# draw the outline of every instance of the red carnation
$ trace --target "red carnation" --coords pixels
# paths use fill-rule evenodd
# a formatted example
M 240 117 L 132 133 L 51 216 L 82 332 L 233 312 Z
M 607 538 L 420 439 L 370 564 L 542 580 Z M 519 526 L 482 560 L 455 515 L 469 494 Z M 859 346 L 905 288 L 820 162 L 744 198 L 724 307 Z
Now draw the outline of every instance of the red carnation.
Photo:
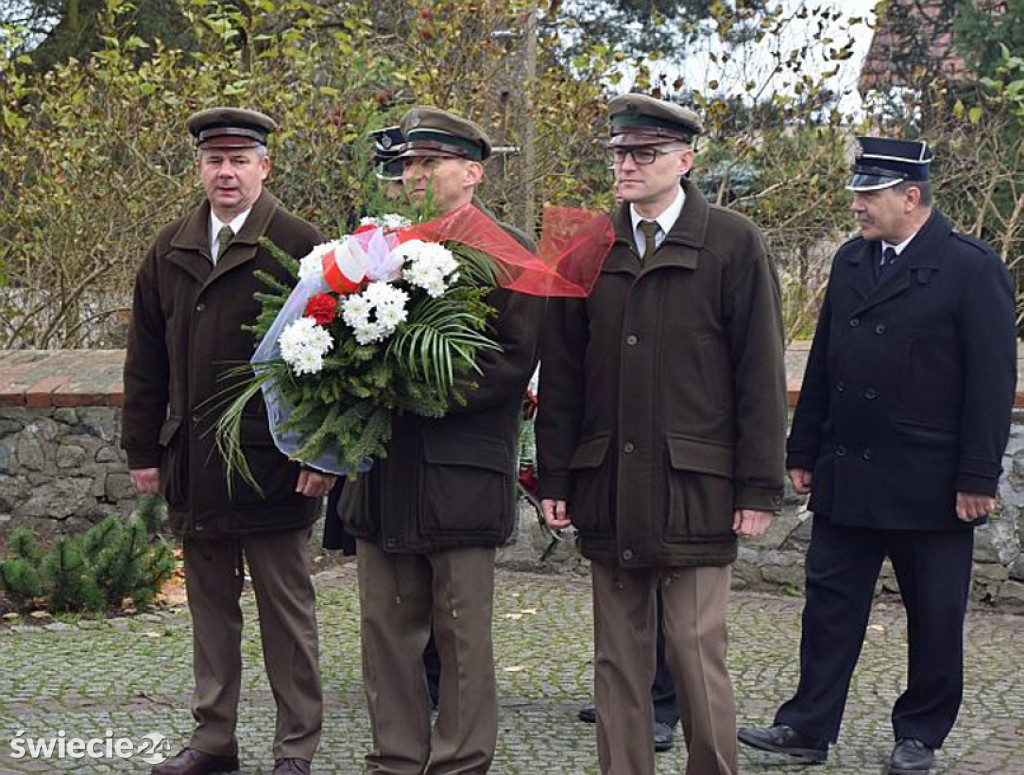
M 307 303 L 304 313 L 305 316 L 314 318 L 318 325 L 326 325 L 332 322 L 336 318 L 337 314 L 338 301 L 332 295 L 325 293 L 319 293 L 311 297 Z

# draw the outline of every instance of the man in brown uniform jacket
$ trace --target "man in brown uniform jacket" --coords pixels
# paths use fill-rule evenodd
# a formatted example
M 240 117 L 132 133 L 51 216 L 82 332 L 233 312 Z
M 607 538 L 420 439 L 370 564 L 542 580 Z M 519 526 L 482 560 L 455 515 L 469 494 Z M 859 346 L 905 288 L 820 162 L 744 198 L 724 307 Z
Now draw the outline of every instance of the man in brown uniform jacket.
M 654 772 L 650 689 L 655 670 L 656 590 L 662 590 L 666 657 L 676 685 L 690 775 L 731 775 L 737 772 L 734 699 L 726 662 L 726 604 L 738 535 L 762 534 L 781 503 L 786 408 L 779 284 L 756 227 L 740 215 L 710 205 L 685 177 L 693 163 L 692 140 L 702 127 L 692 110 L 632 93 L 611 101 L 609 158 L 623 202 L 615 215 L 616 239 L 589 299 L 552 301 L 543 341 L 538 438 L 542 505 L 549 527 L 564 528 L 571 522 L 581 533 L 581 552 L 592 561 L 595 632 L 595 690 L 600 771 L 617 775 L 649 775 Z
M 497 731 L 497 702 L 491 633 L 495 547 L 508 539 L 514 519 L 516 438 L 523 396 L 537 361 L 544 301 L 498 288 L 489 295 L 488 303 L 498 311 L 491 334 L 502 349 L 478 356 L 477 387 L 467 393 L 467 403 L 453 405 L 444 419 L 430 419 L 409 414 L 396 418 L 386 459 L 375 460 L 372 470 L 347 483 L 338 509 L 349 532 L 357 536 L 364 679 L 373 733 L 373 749 L 366 759 L 368 772 L 383 774 L 485 773 L 493 760 Z M 468 120 L 431 108 L 412 108 L 400 122 L 405 138 L 403 185 L 412 200 L 421 200 L 429 189 L 442 215 L 472 201 L 492 144 L 480 127 Z M 432 624 L 441 663 L 439 713 L 432 730 L 422 655 Z M 530 240 L 505 228 L 526 245 Z
M 242 425 L 243 447 L 262 496 L 237 479 L 229 485 L 210 430 L 217 416 L 204 403 L 225 388 L 219 376 L 228 365 L 249 361 L 256 343 L 242 326 L 254 322 L 259 308 L 253 295 L 264 287 L 253 275 L 258 268 L 286 281 L 283 269 L 257 241 L 264 235 L 292 256 L 301 257 L 322 240 L 316 228 L 288 213 L 262 185 L 271 168 L 265 142 L 276 125 L 268 116 L 252 111 L 217 107 L 191 116 L 187 126 L 198 142 L 197 165 L 207 200 L 160 232 L 137 274 L 124 380 L 123 442 L 133 483 L 143 493 L 162 493 L 168 504 L 171 528 L 183 538 L 186 585 L 192 617 L 195 685 L 191 709 L 197 724 L 188 748 L 151 771 L 156 775 L 197 775 L 238 769 L 236 727 L 241 675 L 241 654 L 243 559 L 247 562 L 256 596 L 266 669 L 278 708 L 274 750 L 276 775 L 307 773 L 320 736 L 322 712 L 314 593 L 305 546 L 322 495 L 330 488 L 334 477 L 301 470 L 273 446 L 262 398 L 248 406 Z

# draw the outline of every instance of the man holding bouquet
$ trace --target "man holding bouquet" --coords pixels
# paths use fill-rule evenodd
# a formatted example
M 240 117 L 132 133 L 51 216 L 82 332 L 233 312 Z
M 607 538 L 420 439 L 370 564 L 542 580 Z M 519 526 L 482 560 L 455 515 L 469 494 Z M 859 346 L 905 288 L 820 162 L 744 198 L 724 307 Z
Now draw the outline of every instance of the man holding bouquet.
M 395 416 L 386 458 L 376 460 L 371 470 L 349 481 L 338 508 L 347 529 L 357 537 L 364 679 L 373 733 L 373 748 L 367 759 L 369 773 L 486 773 L 493 759 L 497 732 L 497 702 L 491 633 L 495 547 L 506 541 L 514 525 L 516 437 L 524 392 L 536 365 L 543 300 L 499 288 L 489 294 L 487 303 L 497 311 L 490 336 L 501 348 L 482 351 L 464 402 L 453 401 L 444 418 L 432 419 L 409 413 Z M 405 191 L 413 203 L 430 199 L 443 216 L 472 203 L 492 146 L 485 132 L 475 123 L 438 109 L 415 107 L 402 118 Z M 439 714 L 433 728 L 421 655 L 431 633 L 432 622 L 441 662 Z M 517 241 L 532 248 L 527 237 L 503 226 Z
M 241 678 L 242 611 L 238 605 L 247 565 L 256 595 L 265 665 L 278 710 L 274 745 L 275 775 L 307 774 L 321 733 L 322 707 L 314 591 L 309 573 L 307 542 L 321 496 L 331 488 L 334 477 L 303 470 L 273 447 L 264 402 L 258 398 L 245 408 L 240 442 L 263 493 L 258 493 L 239 478 L 227 476 L 210 430 L 216 417 L 207 403 L 227 387 L 219 378 L 229 366 L 250 359 L 255 344 L 243 325 L 255 322 L 259 306 L 254 295 L 263 288 L 254 271 L 263 269 L 285 282 L 284 270 L 258 241 L 265 236 L 292 256 L 303 256 L 322 239 L 314 227 L 287 212 L 262 185 L 271 170 L 266 141 L 276 124 L 261 112 L 218 107 L 194 114 L 186 123 L 197 144 L 196 165 L 206 196 L 202 204 L 160 232 L 137 274 L 124 377 L 123 441 L 132 480 L 139 493 L 162 493 L 167 502 L 171 527 L 183 540 L 186 585 L 192 618 L 195 685 L 191 705 L 196 724 L 190 743 L 180 754 L 153 768 L 154 775 L 201 775 L 238 769 L 236 727 Z

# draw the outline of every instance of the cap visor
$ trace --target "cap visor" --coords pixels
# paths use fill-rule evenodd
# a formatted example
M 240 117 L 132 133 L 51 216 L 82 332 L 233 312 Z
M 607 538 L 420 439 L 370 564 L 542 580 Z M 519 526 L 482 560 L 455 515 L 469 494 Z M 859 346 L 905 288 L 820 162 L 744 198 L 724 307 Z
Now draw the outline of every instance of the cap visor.
M 849 180 L 845 187 L 848 191 L 863 192 L 886 189 L 904 182 L 904 178 L 900 177 L 893 177 L 855 173 Z
M 639 147 L 655 145 L 664 145 L 684 142 L 681 138 L 675 138 L 663 135 L 657 135 L 634 133 L 626 133 L 616 135 L 609 140 L 608 147 Z

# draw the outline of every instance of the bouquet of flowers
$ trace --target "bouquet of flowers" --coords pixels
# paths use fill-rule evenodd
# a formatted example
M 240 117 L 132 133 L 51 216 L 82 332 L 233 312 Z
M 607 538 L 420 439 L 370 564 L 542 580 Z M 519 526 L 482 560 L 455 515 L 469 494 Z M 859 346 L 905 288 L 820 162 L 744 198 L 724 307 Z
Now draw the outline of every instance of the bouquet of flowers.
M 245 459 L 240 436 L 244 406 L 262 391 L 275 444 L 290 457 L 322 471 L 345 474 L 368 470 L 373 457 L 385 455 L 394 415 L 407 411 L 430 417 L 443 417 L 453 402 L 464 402 L 465 391 L 473 389 L 477 354 L 499 346 L 488 336 L 488 320 L 495 314 L 486 297 L 497 285 L 535 295 L 584 295 L 590 289 L 579 286 L 579 262 L 557 259 L 573 269 L 565 273 L 529 252 L 470 204 L 445 217 L 417 224 L 395 215 L 365 220 L 350 236 L 318 246 L 298 263 L 271 244 L 265 244 L 298 281 L 292 289 L 261 273 L 270 291 L 259 296 L 263 309 L 253 329 L 261 341 L 250 363 L 229 370 L 224 377 L 234 380 L 215 428 L 217 446 L 228 467 L 259 492 Z M 602 226 L 601 254 L 589 260 L 591 285 L 611 240 L 611 230 Z M 564 245 L 566 228 L 563 224 L 559 249 Z

